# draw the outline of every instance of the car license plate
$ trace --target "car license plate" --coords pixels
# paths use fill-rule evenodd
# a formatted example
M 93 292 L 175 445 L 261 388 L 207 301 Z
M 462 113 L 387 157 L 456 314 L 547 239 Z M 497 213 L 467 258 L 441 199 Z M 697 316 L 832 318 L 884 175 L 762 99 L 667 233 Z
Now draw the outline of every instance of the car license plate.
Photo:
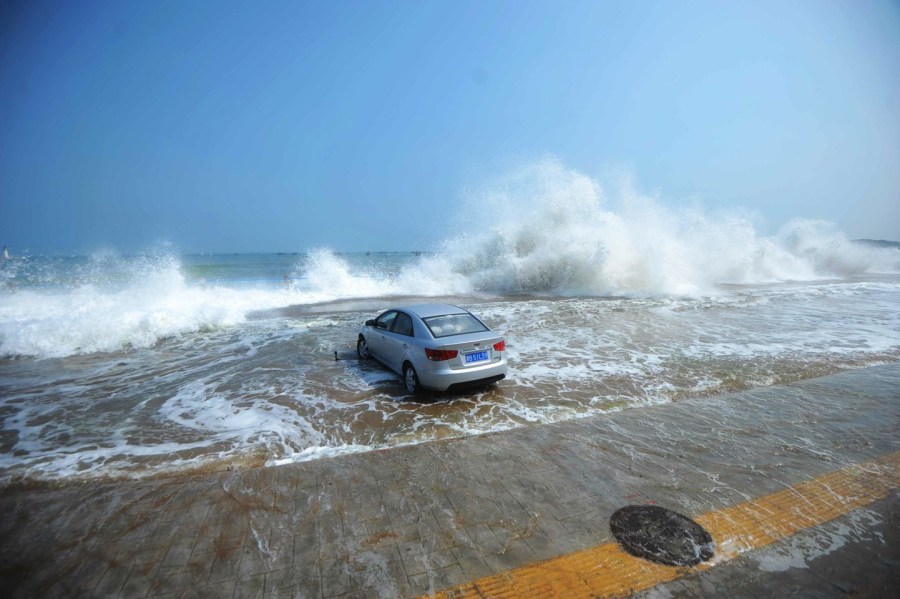
M 465 354 L 465 363 L 469 364 L 488 360 L 489 356 L 488 351 L 479 351 L 481 352 L 476 352 Z

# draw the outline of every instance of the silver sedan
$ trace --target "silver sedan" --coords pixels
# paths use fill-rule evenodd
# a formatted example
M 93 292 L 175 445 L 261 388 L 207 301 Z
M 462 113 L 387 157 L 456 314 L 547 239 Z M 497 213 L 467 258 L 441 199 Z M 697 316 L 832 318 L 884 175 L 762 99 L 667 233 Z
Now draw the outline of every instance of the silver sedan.
M 407 391 L 413 394 L 425 389 L 440 391 L 467 386 L 486 385 L 503 379 L 507 373 L 505 338 L 491 330 L 478 318 L 463 308 L 447 304 L 419 304 L 389 309 L 363 325 L 358 336 L 357 351 L 361 359 L 373 357 L 401 375 Z

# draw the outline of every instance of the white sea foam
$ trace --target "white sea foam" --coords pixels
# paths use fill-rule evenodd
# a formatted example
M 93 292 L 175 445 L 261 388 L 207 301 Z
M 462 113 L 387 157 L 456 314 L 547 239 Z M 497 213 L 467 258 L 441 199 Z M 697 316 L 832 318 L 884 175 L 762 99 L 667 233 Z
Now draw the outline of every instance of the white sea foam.
M 324 251 L 316 257 L 307 278 L 312 290 L 332 289 L 350 298 L 362 295 L 448 295 L 476 292 L 643 296 L 678 295 L 697 296 L 716 292 L 719 285 L 818 280 L 879 272 L 900 273 L 900 251 L 854 244 L 830 222 L 797 219 L 784 225 L 774 237 L 759 234 L 753 217 L 744 211 L 706 213 L 698 209 L 674 209 L 626 188 L 612 207 L 597 182 L 550 159 L 516 171 L 472 198 L 461 211 L 459 233 L 448 236 L 435 254 L 407 267 L 392 279 L 367 272 L 353 276 L 342 261 Z
M 690 298 L 479 298 L 474 310 L 495 329 L 505 332 L 510 362 L 510 377 L 493 390 L 424 404 L 410 402 L 396 374 L 372 361 L 332 358 L 332 350 L 344 347 L 349 354 L 364 312 L 300 311 L 286 317 L 254 318 L 241 325 L 178 338 L 124 355 L 94 355 L 47 365 L 39 360 L 6 360 L 2 364 L 7 393 L 0 400 L 11 449 L 0 456 L 0 478 L 21 475 L 38 478 L 146 475 L 169 470 L 184 470 L 247 456 L 274 464 L 310 460 L 346 453 L 508 429 L 527 423 L 549 423 L 613 410 L 661 403 L 683 397 L 788 381 L 838 369 L 895 361 L 900 347 L 899 278 L 882 276 L 875 282 L 743 286 L 714 297 Z
M 627 189 L 618 195 L 617 208 L 610 206 L 597 182 L 550 159 L 501 179 L 494 189 L 473 198 L 465 215 L 477 223 L 467 234 L 448 239 L 434 264 L 426 264 L 422 274 L 435 270 L 461 275 L 474 289 L 495 292 L 539 292 L 572 295 L 695 295 L 709 293 L 722 283 L 755 283 L 840 277 L 871 272 L 900 272 L 900 251 L 855 245 L 830 223 L 798 220 L 788 223 L 773 238 L 758 234 L 752 218 L 742 211 L 709 214 L 697 209 L 673 209 Z
M 385 273 L 367 272 L 353 273 L 349 264 L 327 249 L 318 249 L 311 252 L 304 268 L 298 272 L 298 278 L 293 288 L 304 295 L 303 299 L 309 302 L 326 301 L 341 298 L 376 297 L 399 292 L 399 288 Z
M 108 252 L 97 254 L 60 286 L 52 273 L 36 272 L 31 285 L 14 288 L 19 261 L 4 263 L 0 308 L 0 355 L 58 356 L 149 347 L 164 338 L 242 324 L 252 311 L 354 298 L 400 296 L 440 296 L 474 294 L 535 294 L 564 296 L 697 297 L 718 293 L 725 283 L 751 284 L 838 278 L 877 272 L 900 273 L 900 251 L 851 243 L 834 225 L 817 221 L 792 221 L 771 238 L 760 234 L 745 212 L 707 214 L 698 209 L 673 209 L 626 188 L 612 203 L 595 180 L 548 159 L 512 173 L 469 199 L 459 211 L 459 224 L 434 253 L 389 269 L 375 261 L 351 260 L 322 248 L 298 259 L 293 277 L 286 286 L 281 280 L 255 286 L 187 279 L 179 259 L 167 252 L 126 260 Z
M 149 347 L 163 338 L 210 328 L 233 325 L 242 322 L 250 311 L 291 304 L 292 300 L 288 291 L 235 289 L 224 287 L 207 287 L 187 284 L 176 264 L 145 273 L 121 289 L 105 289 L 94 284 L 62 289 L 26 289 L 7 294 L 0 306 L 0 354 L 12 355 L 64 356 L 73 354 L 112 351 L 127 347 Z
M 185 428 L 201 431 L 204 435 L 218 437 L 222 441 L 234 443 L 241 446 L 264 445 L 269 446 L 278 454 L 291 453 L 296 449 L 324 443 L 325 438 L 321 432 L 314 429 L 308 421 L 289 408 L 278 404 L 249 399 L 239 394 L 220 392 L 201 379 L 186 383 L 177 394 L 165 401 L 159 409 L 158 414 L 172 423 Z M 270 392 L 263 397 L 275 395 Z
M 314 445 L 297 452 L 289 452 L 281 457 L 269 461 L 266 465 L 282 465 L 292 463 L 298 463 L 302 462 L 354 453 L 358 453 L 372 450 L 373 448 L 369 446 L 351 444 L 349 445 L 327 446 Z

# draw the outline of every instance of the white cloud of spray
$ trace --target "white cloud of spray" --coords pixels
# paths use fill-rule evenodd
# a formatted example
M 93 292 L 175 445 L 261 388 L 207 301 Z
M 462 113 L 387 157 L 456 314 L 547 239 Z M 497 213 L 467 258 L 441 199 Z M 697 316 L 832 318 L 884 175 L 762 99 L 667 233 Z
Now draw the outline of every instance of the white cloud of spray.
M 326 249 L 314 250 L 301 260 L 295 282 L 289 286 L 248 288 L 186 281 L 180 261 L 170 250 L 133 259 L 98 253 L 68 284 L 15 290 L 7 284 L 0 307 L 0 355 L 61 356 L 151 346 L 162 338 L 242 324 L 251 311 L 351 298 L 454 295 L 471 293 L 510 294 L 656 296 L 660 295 L 697 296 L 716 292 L 723 283 L 745 284 L 842 278 L 881 272 L 900 273 L 900 251 L 866 246 L 849 241 L 832 223 L 802 219 L 785 224 L 774 237 L 759 234 L 753 216 L 741 210 L 707 213 L 698 208 L 675 208 L 641 194 L 626 182 L 611 202 L 596 181 L 550 158 L 512 171 L 436 217 L 454 225 L 436 253 L 395 271 L 380 269 L 373 262 L 363 267 Z
M 556 159 L 548 158 L 510 173 L 467 201 L 462 211 L 462 234 L 452 235 L 443 243 L 438 257 L 422 264 L 412 280 L 442 275 L 457 288 L 504 293 L 548 293 L 600 295 L 693 295 L 713 292 L 717 285 L 728 283 L 755 283 L 840 277 L 871 272 L 897 272 L 900 268 L 899 252 L 852 244 L 832 223 L 802 220 L 788 222 L 775 237 L 759 235 L 752 216 L 744 210 L 709 213 L 697 208 L 671 208 L 656 199 L 638 194 L 632 185 L 624 185 L 613 208 L 599 184 L 590 177 L 566 167 Z

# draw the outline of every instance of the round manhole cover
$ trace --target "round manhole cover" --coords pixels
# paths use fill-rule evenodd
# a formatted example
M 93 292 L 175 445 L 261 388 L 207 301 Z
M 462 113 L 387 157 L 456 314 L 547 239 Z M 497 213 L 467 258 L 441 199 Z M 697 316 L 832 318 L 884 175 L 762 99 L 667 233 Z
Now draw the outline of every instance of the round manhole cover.
M 666 565 L 677 566 L 691 566 L 710 559 L 714 554 L 712 537 L 699 524 L 676 512 L 656 506 L 627 506 L 615 511 L 610 520 L 611 532 L 627 552 L 633 555 Z

